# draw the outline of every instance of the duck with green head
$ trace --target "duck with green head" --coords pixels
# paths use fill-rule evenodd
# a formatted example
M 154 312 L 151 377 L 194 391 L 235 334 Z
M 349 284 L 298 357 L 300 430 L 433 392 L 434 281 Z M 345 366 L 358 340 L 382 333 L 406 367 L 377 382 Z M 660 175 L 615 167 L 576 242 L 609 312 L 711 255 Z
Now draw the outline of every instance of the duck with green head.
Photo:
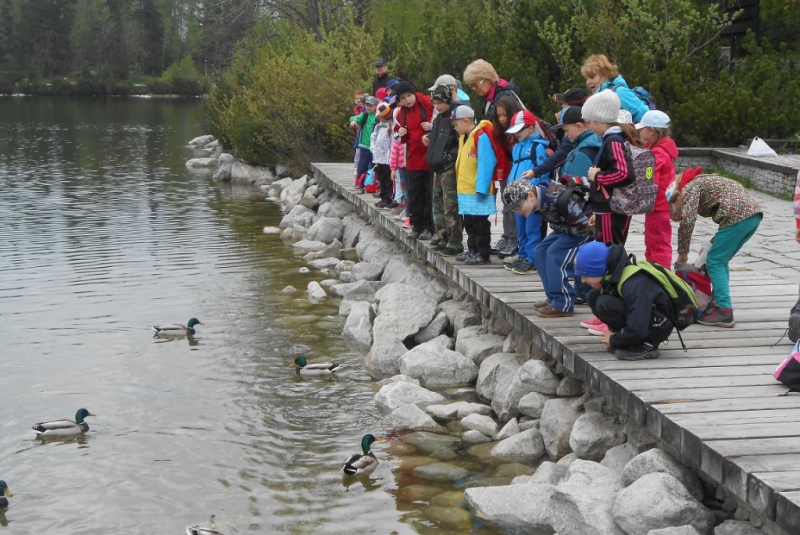
M 153 326 L 152 329 L 158 336 L 184 336 L 196 334 L 195 326 L 203 324 L 196 318 L 191 318 L 188 322 L 186 326 L 179 324 L 172 324 L 157 326 Z
M 362 437 L 361 446 L 363 454 L 354 454 L 347 459 L 342 470 L 347 475 L 362 475 L 373 471 L 378 465 L 378 460 L 371 450 L 371 446 L 374 442 L 382 440 L 370 434 L 367 434 Z
M 96 416 L 90 413 L 87 409 L 82 408 L 77 411 L 74 421 L 66 419 L 43 422 L 35 424 L 32 428 L 38 437 L 65 436 L 70 436 L 85 433 L 89 430 L 89 426 L 84 420 L 87 416 Z
M 7 498 L 13 496 L 5 481 L 0 479 L 0 508 L 8 507 L 9 503 Z
M 337 363 L 309 363 L 305 357 L 298 357 L 289 367 L 296 367 L 296 371 L 299 375 L 308 376 L 315 376 L 332 375 L 342 367 Z

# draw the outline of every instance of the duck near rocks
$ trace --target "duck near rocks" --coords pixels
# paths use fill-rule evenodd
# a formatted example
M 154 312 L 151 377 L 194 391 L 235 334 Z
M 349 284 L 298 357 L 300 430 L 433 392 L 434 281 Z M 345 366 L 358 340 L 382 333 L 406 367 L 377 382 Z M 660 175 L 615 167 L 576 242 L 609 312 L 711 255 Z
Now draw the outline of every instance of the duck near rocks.
M 8 507 L 9 504 L 8 497 L 12 497 L 13 495 L 4 480 L 0 480 L 0 508 Z
M 186 535 L 224 535 L 223 533 L 213 529 L 204 527 L 200 527 L 199 525 L 191 525 L 186 527 Z
M 347 459 L 342 470 L 346 475 L 360 475 L 372 472 L 378 465 L 378 461 L 374 453 L 370 451 L 371 446 L 374 442 L 382 440 L 370 434 L 367 434 L 362 437 L 361 444 L 363 454 L 354 454 Z
M 96 416 L 90 413 L 87 409 L 82 408 L 77 411 L 74 421 L 66 419 L 43 422 L 33 425 L 32 430 L 36 433 L 38 437 L 65 436 L 70 436 L 85 433 L 89 430 L 89 426 L 84 420 L 87 416 Z
M 306 357 L 298 357 L 289 367 L 296 367 L 296 371 L 299 375 L 308 376 L 318 376 L 331 375 L 338 371 L 342 366 L 337 363 L 308 363 Z
M 194 326 L 203 324 L 196 318 L 191 318 L 188 322 L 186 326 L 179 324 L 171 324 L 159 326 L 153 326 L 152 329 L 157 335 L 164 336 L 184 336 L 197 334 L 196 333 Z

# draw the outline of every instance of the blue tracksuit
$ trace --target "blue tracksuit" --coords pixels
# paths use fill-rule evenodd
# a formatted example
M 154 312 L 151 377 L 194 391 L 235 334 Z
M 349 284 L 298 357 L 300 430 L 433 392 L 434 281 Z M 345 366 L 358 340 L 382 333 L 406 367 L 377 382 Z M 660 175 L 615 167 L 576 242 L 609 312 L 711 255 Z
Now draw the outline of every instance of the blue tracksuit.
M 513 148 L 512 155 L 513 160 L 508 180 L 509 183 L 520 178 L 523 173 L 536 167 L 545 161 L 548 156 L 546 152 L 548 143 L 540 134 L 534 134 L 516 143 Z M 515 213 L 518 234 L 519 252 L 519 257 L 526 259 L 532 264 L 534 263 L 533 251 L 542 239 L 541 218 L 539 214 L 533 213 L 526 218 Z M 550 173 L 535 177 L 532 182 L 537 185 L 549 181 Z

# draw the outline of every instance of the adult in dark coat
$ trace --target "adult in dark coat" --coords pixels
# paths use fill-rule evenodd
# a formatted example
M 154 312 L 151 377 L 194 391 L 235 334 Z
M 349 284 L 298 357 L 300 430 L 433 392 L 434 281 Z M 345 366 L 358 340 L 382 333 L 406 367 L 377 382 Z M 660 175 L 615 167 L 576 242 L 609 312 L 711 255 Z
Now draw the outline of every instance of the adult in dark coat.
M 379 88 L 386 88 L 389 82 L 393 79 L 389 76 L 387 62 L 383 59 L 378 58 L 375 63 L 376 78 L 373 83 L 372 95 L 376 95 Z

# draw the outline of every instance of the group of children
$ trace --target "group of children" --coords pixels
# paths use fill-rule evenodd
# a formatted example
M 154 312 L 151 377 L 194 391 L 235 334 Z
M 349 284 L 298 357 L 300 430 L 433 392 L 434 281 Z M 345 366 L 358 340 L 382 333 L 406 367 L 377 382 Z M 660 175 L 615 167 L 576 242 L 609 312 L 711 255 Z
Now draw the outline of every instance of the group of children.
M 545 318 L 573 317 L 577 304 L 588 304 L 596 318 L 581 322 L 621 359 L 634 360 L 658 357 L 658 346 L 672 333 L 675 312 L 664 288 L 645 271 L 622 271 L 636 261 L 624 249 L 632 216 L 611 209 L 615 190 L 632 185 L 638 179 L 631 153 L 635 147 L 652 150 L 656 166 L 647 170 L 647 178 L 659 186 L 655 206 L 645 217 L 645 259 L 670 270 L 673 258 L 671 221 L 679 221 L 678 262 L 685 262 L 696 216 L 710 217 L 720 225 L 705 266 L 714 288 L 714 298 L 698 322 L 727 328 L 735 326 L 728 287 L 728 262 L 755 232 L 763 214 L 739 183 L 692 169 L 676 177 L 677 148 L 669 134 L 670 118 L 659 110 L 650 110 L 634 95 L 608 58 L 597 54 L 586 61 L 582 70 L 592 95 L 577 87 L 553 97 L 563 105 L 554 128 L 534 115 L 514 93 L 492 101 L 491 119 L 476 120 L 475 110 L 464 100 L 454 76 L 444 75 L 423 95 L 408 80 L 394 84 L 381 103 L 372 97 L 364 98 L 366 110 L 350 119 L 360 130 L 356 177 L 373 164 L 381 186 L 380 208 L 403 210 L 393 192 L 398 170 L 403 169 L 402 197 L 413 239 L 430 240 L 432 249 L 470 265 L 490 264 L 492 252 L 506 259 L 506 268 L 521 275 L 538 270 L 546 297 L 533 305 L 538 315 Z M 500 189 L 503 202 L 503 236 L 492 248 L 490 216 L 496 213 L 495 191 Z M 484 78 L 499 80 L 490 65 L 482 61 L 480 69 L 492 69 Z M 463 231 L 467 234 L 467 249 L 463 248 Z

